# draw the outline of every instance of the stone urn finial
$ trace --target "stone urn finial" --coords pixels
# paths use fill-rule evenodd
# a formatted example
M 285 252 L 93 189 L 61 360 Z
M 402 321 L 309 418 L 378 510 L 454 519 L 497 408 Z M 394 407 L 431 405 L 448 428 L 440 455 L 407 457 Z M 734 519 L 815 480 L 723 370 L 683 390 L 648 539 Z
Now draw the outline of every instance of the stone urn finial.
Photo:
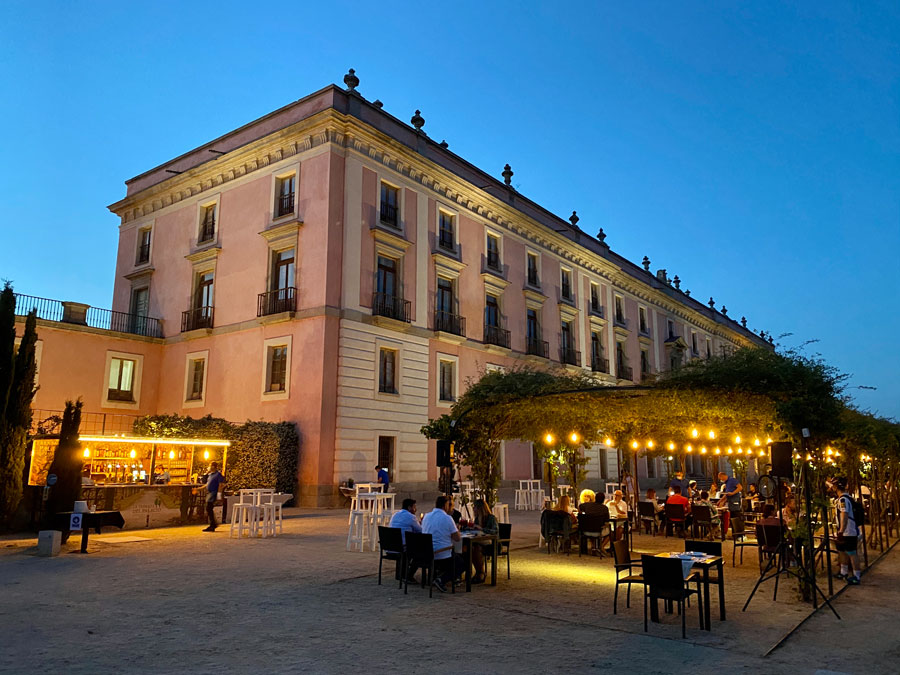
M 373 103 L 373 104 L 376 108 L 381 109 L 383 108 L 383 102 L 378 99 L 376 99 Z
M 770 344 L 774 344 L 774 339 L 770 334 L 767 339 Z
M 714 297 L 710 297 L 708 304 L 708 306 L 712 309 L 716 308 L 715 307 L 715 302 L 713 298 Z
M 441 148 L 446 149 L 450 146 L 449 145 L 445 140 L 442 140 L 439 145 Z
M 504 181 L 507 186 L 511 186 L 511 179 L 514 173 L 511 169 L 510 164 L 506 163 L 504 167 L 502 174 Z
M 724 304 L 720 310 L 723 315 L 727 316 L 728 311 L 726 306 Z
M 569 219 L 569 220 L 573 226 L 577 226 L 577 224 L 580 220 L 575 210 L 574 209 Z
M 675 275 L 672 280 L 676 289 L 680 291 L 680 287 L 681 281 L 678 275 Z
M 600 228 L 597 234 L 597 238 L 600 242 L 601 244 L 605 244 L 606 235 L 603 229 L 604 228 Z
M 355 92 L 356 87 L 359 85 L 359 78 L 355 74 L 355 70 L 352 68 L 350 68 L 347 74 L 344 76 L 343 81 L 347 87 L 348 91 Z
M 645 255 L 643 258 L 642 263 L 643 267 L 646 272 L 650 271 L 651 262 L 649 258 Z
M 686 289 L 684 292 L 686 296 L 690 297 L 691 293 L 690 289 Z
M 411 119 L 411 124 L 417 131 L 421 131 L 421 130 L 425 123 L 424 119 L 421 115 L 421 110 L 416 110 L 414 115 Z
M 743 328 L 746 328 L 747 324 L 747 320 L 745 316 L 742 316 L 740 322 Z

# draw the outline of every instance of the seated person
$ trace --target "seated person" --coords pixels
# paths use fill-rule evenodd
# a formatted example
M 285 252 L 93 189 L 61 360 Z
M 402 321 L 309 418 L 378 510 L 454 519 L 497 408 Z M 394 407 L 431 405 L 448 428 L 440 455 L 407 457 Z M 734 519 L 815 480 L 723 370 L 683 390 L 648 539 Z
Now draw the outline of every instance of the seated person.
M 686 497 L 689 497 L 689 484 L 684 478 L 684 472 L 680 470 L 676 470 L 674 478 L 670 481 L 669 488 L 673 492 L 675 487 L 680 487 L 680 494 Z
M 593 490 L 587 489 L 583 489 L 579 496 L 579 513 L 583 511 L 581 508 L 584 504 L 589 503 L 596 503 L 596 494 Z
M 612 519 L 628 517 L 628 507 L 625 501 L 621 489 L 614 492 L 613 498 L 607 501 L 606 505 L 609 510 L 610 516 Z M 616 526 L 616 539 L 621 539 L 625 528 L 621 524 Z
M 461 541 L 461 535 L 451 515 L 453 508 L 453 498 L 445 495 L 441 495 L 436 498 L 435 508 L 424 517 L 422 524 L 422 533 L 432 534 L 436 568 L 441 569 L 441 576 L 434 579 L 432 584 L 441 592 L 446 592 L 446 584 L 452 582 L 454 567 L 457 576 L 464 572 L 465 562 L 462 556 L 453 550 L 454 542 Z
M 600 549 L 608 541 L 609 529 L 608 523 L 610 515 L 609 509 L 604 503 L 596 501 L 596 494 L 591 490 L 585 489 L 580 495 L 579 515 L 598 515 L 606 523 L 599 533 L 601 536 Z M 598 554 L 599 550 L 595 548 L 591 553 Z M 585 534 L 594 534 L 586 532 Z M 579 528 L 581 527 L 579 522 Z M 584 552 L 587 552 L 585 548 Z
M 717 507 L 709 501 L 709 493 L 706 491 L 701 491 L 699 495 L 699 500 L 694 505 L 694 509 L 707 508 L 710 513 L 710 518 L 712 525 L 710 535 L 714 538 L 718 538 L 720 535 L 721 519 Z
M 389 527 L 394 528 L 399 528 L 401 531 L 401 535 L 405 548 L 405 536 L 406 532 L 411 531 L 417 533 L 422 533 L 422 528 L 416 515 L 416 500 L 409 498 L 405 498 L 402 503 L 402 508 L 393 515 L 389 523 Z M 414 575 L 417 568 L 410 563 L 407 574 L 410 581 L 414 581 Z M 398 579 L 400 571 L 398 566 L 397 577 Z
M 671 488 L 673 494 L 668 497 L 666 504 L 675 504 L 680 505 L 683 507 L 685 515 L 684 526 L 690 525 L 691 520 L 690 516 L 691 506 L 691 501 L 681 494 L 681 486 L 677 485 L 673 485 Z
M 664 506 L 659 503 L 656 492 L 654 488 L 648 488 L 646 492 L 645 501 L 653 505 L 657 521 L 657 522 L 661 522 L 665 519 Z
M 481 531 L 486 534 L 499 534 L 499 525 L 488 504 L 482 499 L 476 499 L 473 504 L 474 521 L 471 527 Z M 476 544 L 472 551 L 473 563 L 475 570 L 475 575 L 472 579 L 473 583 L 483 583 L 486 577 L 485 572 L 485 552 L 490 551 L 488 555 L 492 554 L 493 544 Z
M 748 490 L 746 496 L 748 498 L 755 500 L 759 498 L 759 494 L 758 492 L 756 483 L 750 483 L 748 486 Z
M 758 522 L 759 525 L 780 526 L 782 525 L 782 521 L 776 516 L 776 507 L 772 504 L 765 504 L 763 508 L 762 517 Z

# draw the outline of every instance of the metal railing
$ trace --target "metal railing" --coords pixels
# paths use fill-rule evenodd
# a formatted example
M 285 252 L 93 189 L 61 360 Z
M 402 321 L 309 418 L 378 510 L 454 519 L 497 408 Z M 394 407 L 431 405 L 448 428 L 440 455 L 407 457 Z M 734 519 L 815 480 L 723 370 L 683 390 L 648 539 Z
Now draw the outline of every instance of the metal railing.
M 489 268 L 499 271 L 501 270 L 501 267 L 499 251 L 489 250 L 488 249 L 486 257 L 486 263 Z
M 287 287 L 259 294 L 258 297 L 258 306 L 257 317 L 275 314 L 288 311 L 292 312 L 296 311 L 296 287 Z
M 382 201 L 380 208 L 380 221 L 384 224 L 396 228 L 399 226 L 398 215 L 398 210 L 396 206 L 383 202 Z
M 137 415 L 88 412 L 82 412 L 79 433 L 83 435 L 91 435 L 132 434 L 135 421 L 140 417 Z M 49 436 L 58 435 L 63 417 L 63 410 L 34 409 L 32 415 L 31 436 Z
M 628 328 L 628 320 L 622 315 L 616 314 L 614 318 L 614 325 L 625 328 Z
M 137 264 L 141 264 L 149 262 L 150 250 L 150 243 L 140 244 L 138 251 Z
M 279 195 L 276 200 L 276 217 L 284 216 L 293 213 L 294 209 L 294 192 Z
M 579 366 L 581 365 L 581 356 L 580 351 L 578 351 L 569 346 L 564 345 L 560 347 L 560 362 L 568 365 Z
M 592 356 L 591 363 L 591 370 L 594 372 L 609 373 L 609 359 L 597 356 Z
M 539 356 L 545 358 L 549 358 L 549 342 L 534 338 L 526 338 L 526 354 Z
M 61 301 L 20 294 L 16 294 L 16 315 L 25 316 L 34 308 L 37 313 L 37 318 L 48 321 L 77 324 L 105 330 L 116 331 L 157 338 L 163 338 L 162 326 L 159 319 L 151 317 L 92 307 L 88 307 L 83 319 L 67 316 L 65 304 Z
M 211 306 L 203 306 L 187 310 L 182 313 L 181 333 L 199 329 L 212 329 L 214 322 L 214 308 Z
M 623 380 L 633 381 L 633 368 L 629 366 L 619 363 L 621 364 L 617 364 L 617 378 Z
M 411 321 L 411 302 L 399 297 L 376 292 L 373 296 L 372 309 L 373 315 L 386 317 L 408 323 Z
M 200 233 L 198 239 L 198 243 L 202 243 L 210 241 L 215 238 L 215 215 L 213 212 L 209 212 L 201 223 Z
M 86 312 L 87 325 L 92 327 L 150 337 L 159 338 L 163 337 L 161 322 L 156 318 L 135 314 L 90 307 Z
M 511 343 L 510 335 L 510 331 L 497 326 L 487 325 L 484 328 L 484 343 L 509 348 Z
M 435 311 L 434 320 L 434 330 L 445 332 L 461 336 L 465 336 L 466 325 L 466 321 L 465 317 L 447 312 L 441 311 Z

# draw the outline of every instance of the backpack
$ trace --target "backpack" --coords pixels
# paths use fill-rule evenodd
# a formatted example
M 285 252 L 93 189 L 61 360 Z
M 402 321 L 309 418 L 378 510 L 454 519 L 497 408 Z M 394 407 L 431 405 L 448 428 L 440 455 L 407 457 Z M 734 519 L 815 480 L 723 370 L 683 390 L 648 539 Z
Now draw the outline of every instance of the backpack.
M 851 508 L 851 513 L 849 514 L 855 525 L 858 530 L 865 525 L 865 512 L 864 508 L 860 502 L 854 499 L 848 494 L 845 493 L 842 498 L 845 497 L 850 502 Z

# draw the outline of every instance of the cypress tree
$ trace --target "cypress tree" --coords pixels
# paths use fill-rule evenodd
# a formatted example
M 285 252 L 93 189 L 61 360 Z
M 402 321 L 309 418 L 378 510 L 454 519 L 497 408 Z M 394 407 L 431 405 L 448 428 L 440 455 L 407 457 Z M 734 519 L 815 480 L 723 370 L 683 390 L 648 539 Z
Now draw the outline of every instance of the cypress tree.
M 74 507 L 74 502 L 79 499 L 81 490 L 81 475 L 83 462 L 78 439 L 81 418 L 82 402 L 79 398 L 75 403 L 66 401 L 60 433 L 60 439 L 48 472 L 57 476 L 57 483 L 51 487 L 47 505 L 47 513 L 51 515 L 58 512 L 71 511 Z
M 14 374 L 15 334 L 15 304 L 16 300 L 11 286 L 7 281 L 0 295 L 0 519 L 5 519 L 5 510 L 2 506 L 6 503 L 6 484 L 9 478 L 12 467 L 10 461 L 11 457 L 7 426 L 6 411 L 12 387 Z

